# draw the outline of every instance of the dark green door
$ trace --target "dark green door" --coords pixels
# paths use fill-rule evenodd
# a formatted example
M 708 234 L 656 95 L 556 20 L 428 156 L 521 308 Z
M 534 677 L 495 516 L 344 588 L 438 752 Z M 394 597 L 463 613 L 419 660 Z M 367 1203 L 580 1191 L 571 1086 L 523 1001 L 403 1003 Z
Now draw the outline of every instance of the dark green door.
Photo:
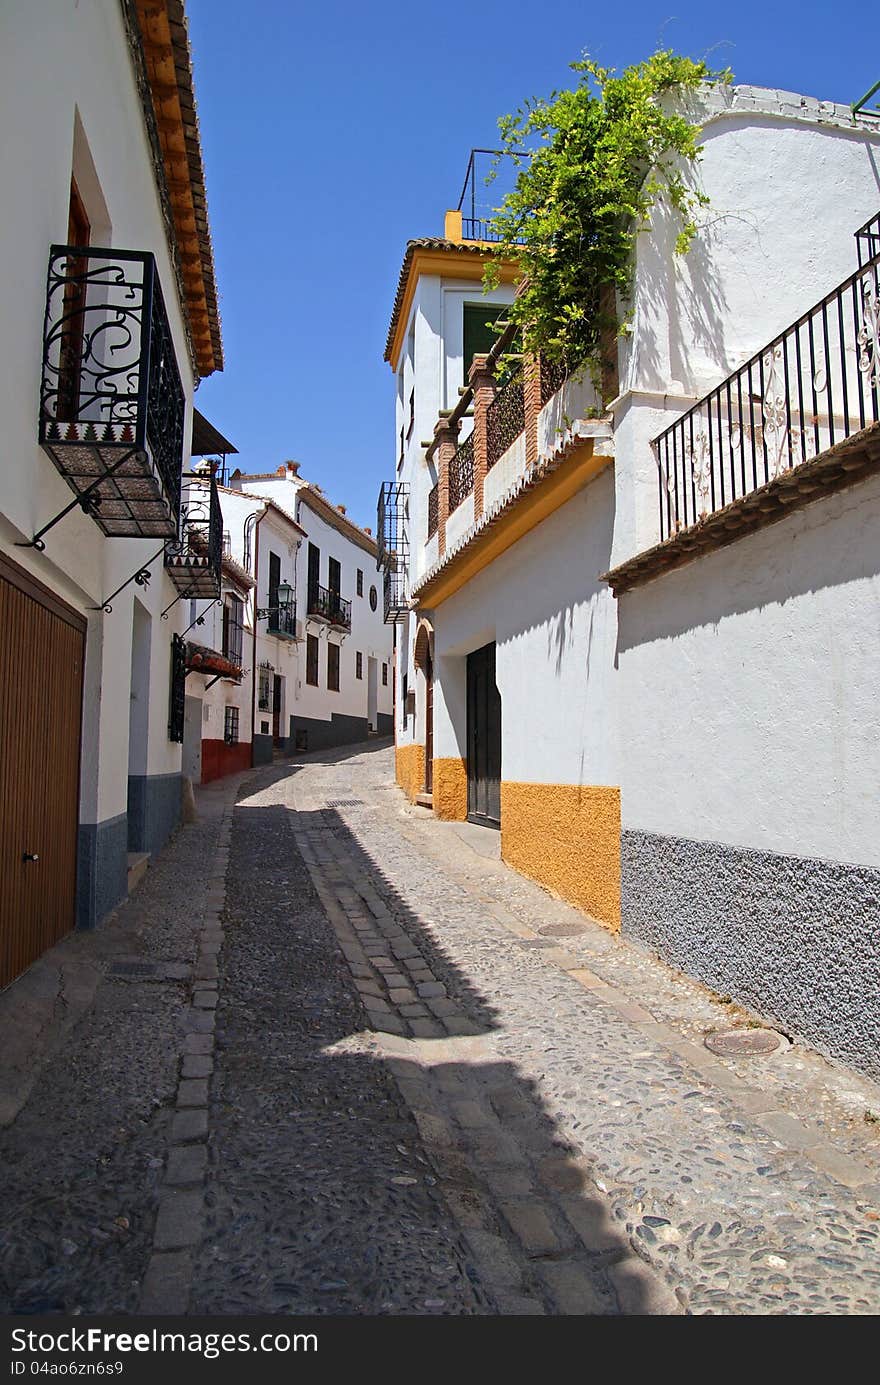
M 496 682 L 496 646 L 494 642 L 468 655 L 467 661 L 468 739 L 468 820 L 500 828 L 501 741 L 501 701 Z

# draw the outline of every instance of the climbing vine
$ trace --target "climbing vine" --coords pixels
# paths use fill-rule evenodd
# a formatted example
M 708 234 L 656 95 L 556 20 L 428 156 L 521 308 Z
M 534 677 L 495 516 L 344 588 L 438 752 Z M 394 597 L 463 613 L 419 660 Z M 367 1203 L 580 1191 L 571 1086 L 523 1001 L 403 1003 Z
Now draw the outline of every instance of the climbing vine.
M 630 294 L 636 234 L 650 222 L 651 209 L 662 195 L 678 218 L 677 253 L 686 253 L 696 229 L 695 214 L 708 200 L 687 181 L 686 169 L 699 158 L 698 130 L 683 113 L 681 97 L 707 81 L 731 81 L 730 72 L 712 72 L 705 64 L 662 50 L 617 75 L 587 57 L 571 65 L 579 79 L 573 89 L 553 93 L 549 99 L 533 99 L 499 121 L 503 151 L 517 163 L 517 181 L 492 220 L 492 230 L 500 239 L 497 259 L 516 258 L 523 269 L 523 281 L 510 315 L 519 324 L 521 345 L 552 359 L 586 364 L 598 381 L 601 371 L 602 344 L 618 325 L 614 305 L 617 295 L 625 301 Z M 486 286 L 498 284 L 498 260 L 486 266 Z

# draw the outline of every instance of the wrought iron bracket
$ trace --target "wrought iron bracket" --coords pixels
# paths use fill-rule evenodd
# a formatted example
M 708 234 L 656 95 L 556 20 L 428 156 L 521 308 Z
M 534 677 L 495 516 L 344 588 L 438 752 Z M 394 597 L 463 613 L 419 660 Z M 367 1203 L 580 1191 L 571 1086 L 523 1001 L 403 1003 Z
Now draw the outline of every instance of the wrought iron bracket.
M 165 551 L 165 544 L 149 559 L 147 563 L 140 566 L 127 580 L 99 605 L 89 607 L 90 610 L 101 611 L 109 615 L 112 611 L 112 601 L 129 585 L 133 582 L 142 587 L 147 586 L 152 576 L 149 570 L 151 566 Z
M 40 552 L 45 551 L 44 535 L 76 508 L 80 508 L 85 515 L 92 516 L 100 509 L 101 500 L 94 494 L 99 486 L 123 466 L 139 449 L 134 448 L 125 453 L 120 459 L 98 477 L 71 502 L 60 511 L 28 541 L 19 541 L 14 546 L 26 548 L 33 548 Z M 91 609 L 102 609 L 97 607 Z

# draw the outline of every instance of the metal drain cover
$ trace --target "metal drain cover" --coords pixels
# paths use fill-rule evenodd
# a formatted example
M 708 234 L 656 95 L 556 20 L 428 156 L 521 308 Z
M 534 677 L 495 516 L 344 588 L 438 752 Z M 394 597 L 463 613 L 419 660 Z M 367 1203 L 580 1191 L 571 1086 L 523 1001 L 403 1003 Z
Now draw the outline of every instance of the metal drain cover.
M 723 1056 L 757 1056 L 770 1054 L 780 1047 L 780 1036 L 773 1031 L 757 1028 L 719 1031 L 707 1035 L 704 1042 L 708 1049 Z
M 349 799 L 345 799 L 329 800 L 326 805 L 327 808 L 354 807 L 355 806 L 365 806 L 364 801 L 354 798 Z
M 112 964 L 107 973 L 112 977 L 124 979 L 152 979 L 158 976 L 159 971 L 158 964 L 138 961 L 119 961 Z

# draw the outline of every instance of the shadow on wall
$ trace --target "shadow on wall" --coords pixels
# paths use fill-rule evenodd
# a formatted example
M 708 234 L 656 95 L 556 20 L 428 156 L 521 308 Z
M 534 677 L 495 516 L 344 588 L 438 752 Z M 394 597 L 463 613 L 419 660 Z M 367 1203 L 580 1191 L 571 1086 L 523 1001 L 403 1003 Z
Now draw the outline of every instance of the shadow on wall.
M 880 477 L 871 477 L 847 490 L 820 500 L 771 526 L 621 595 L 618 601 L 618 654 L 653 641 L 671 639 L 704 626 L 718 626 L 725 618 L 755 611 L 827 589 L 875 578 L 880 574 L 880 549 L 876 537 L 880 508 Z
M 526 1180 L 529 1216 L 545 1216 L 565 1249 L 528 1259 L 522 1284 L 511 1279 L 511 1290 L 548 1301 L 547 1286 L 571 1261 L 588 1268 L 598 1287 L 595 1303 L 568 1309 L 576 1313 L 644 1312 L 639 1283 L 620 1288 L 633 1252 L 622 1227 L 610 1221 L 607 1207 L 593 1191 L 585 1162 L 561 1135 L 534 1086 L 509 1062 L 443 1059 L 444 1040 L 437 1040 L 438 1062 L 422 1062 L 419 1050 L 393 1061 L 397 1079 L 430 1086 L 465 1105 L 479 1092 L 482 1120 L 431 1144 L 429 1165 L 419 1130 L 385 1062 L 349 1046 L 369 1025 L 334 933 L 314 890 L 293 834 L 301 834 L 329 873 L 340 872 L 347 891 L 361 878 L 376 892 L 467 1018 L 473 1037 L 494 1033 L 500 1020 L 494 1008 L 437 943 L 416 911 L 399 894 L 336 811 L 295 812 L 259 801 L 263 790 L 290 771 L 282 768 L 236 807 L 230 866 L 223 1012 L 214 1090 L 210 1221 L 192 1311 L 348 1314 L 425 1313 L 424 1298 L 447 1300 L 443 1312 L 503 1312 L 482 1283 L 472 1248 L 459 1238 L 434 1180 L 439 1174 L 444 1192 L 506 1259 L 511 1242 L 492 1190 L 493 1179 Z M 423 1113 L 422 1129 L 444 1126 L 436 1116 Z M 607 1272 L 616 1267 L 617 1289 Z M 279 1139 L 279 1120 L 289 1135 Z
M 661 202 L 651 210 L 652 230 L 640 239 L 637 290 L 635 302 L 637 329 L 623 353 L 621 388 L 638 387 L 666 392 L 674 381 L 687 392 L 702 393 L 704 380 L 715 371 L 719 380 L 740 363 L 741 353 L 730 359 L 723 325 L 729 321 L 728 303 L 714 261 L 713 248 L 723 242 L 720 220 L 709 215 L 695 237 L 685 258 L 674 254 L 674 245 L 680 224 L 669 207 Z

